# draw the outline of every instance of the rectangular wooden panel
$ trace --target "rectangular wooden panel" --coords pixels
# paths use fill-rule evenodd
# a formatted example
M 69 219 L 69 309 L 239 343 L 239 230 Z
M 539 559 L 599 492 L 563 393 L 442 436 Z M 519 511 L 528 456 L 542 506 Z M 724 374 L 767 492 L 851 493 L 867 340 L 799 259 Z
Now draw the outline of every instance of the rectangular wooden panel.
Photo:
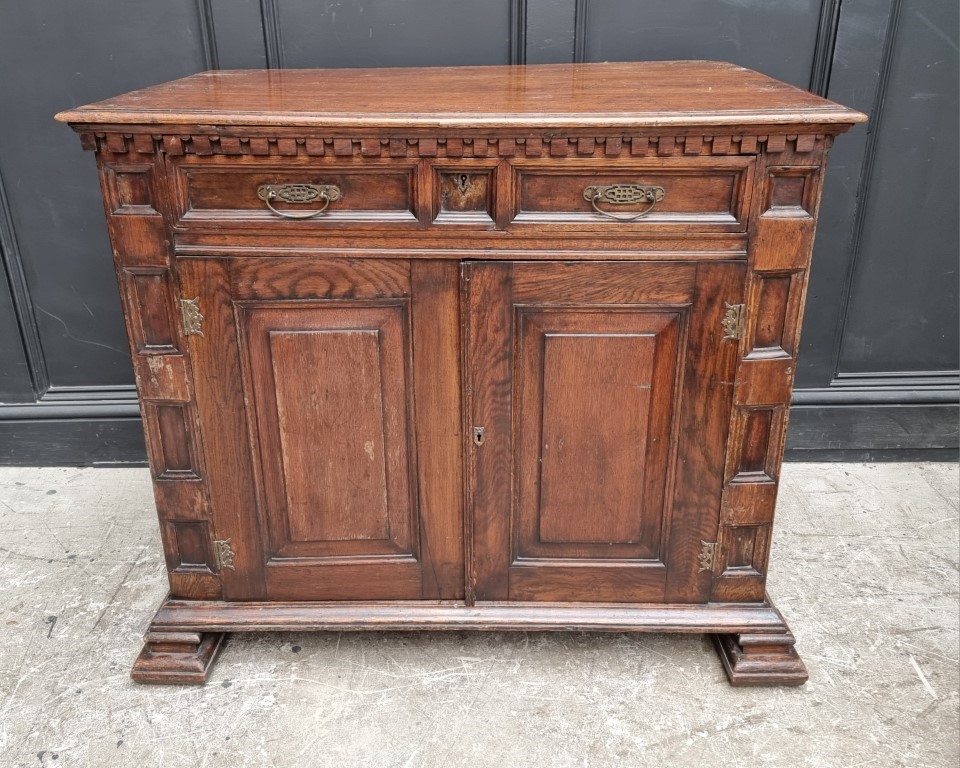
M 269 340 L 283 463 L 287 479 L 285 494 L 292 541 L 328 541 L 387 538 L 389 530 L 387 510 L 384 419 L 380 370 L 380 342 L 376 330 L 346 330 L 337 332 L 325 331 L 270 332 Z M 312 375 L 322 375 L 321 393 L 315 392 Z
M 743 265 L 685 267 L 632 263 L 594 264 L 518 262 L 512 265 L 476 264 L 468 269 L 468 358 L 474 374 L 470 397 L 471 423 L 484 429 L 483 443 L 474 446 L 472 556 L 477 598 L 541 601 L 622 600 L 703 602 L 712 581 L 698 572 L 701 542 L 715 536 L 719 523 L 723 457 L 737 344 L 721 341 L 722 298 L 732 303 L 743 299 Z
M 174 298 L 170 280 L 170 271 L 165 268 L 123 268 L 120 273 L 121 285 L 125 298 L 132 345 L 137 354 L 178 354 L 177 333 L 175 323 Z
M 746 226 L 749 179 L 755 161 L 750 156 L 691 161 L 688 157 L 653 161 L 608 162 L 600 165 L 590 160 L 538 162 L 513 161 L 514 199 L 512 223 L 526 225 L 591 227 L 606 229 L 613 227 L 641 230 L 682 226 L 689 229 L 725 231 L 743 231 Z M 597 187 L 624 186 L 661 187 L 664 196 L 652 207 L 649 202 L 615 203 L 599 198 L 595 207 L 591 201 Z M 624 219 L 641 214 L 630 222 Z M 596 208 L 613 215 L 606 216 Z
M 463 599 L 464 589 L 459 430 L 458 329 L 459 267 L 456 263 L 296 258 L 271 261 L 251 258 L 225 261 L 183 260 L 184 291 L 200 294 L 205 317 L 204 336 L 190 336 L 192 357 L 208 361 L 199 383 L 199 408 L 210 439 L 204 442 L 210 458 L 216 536 L 236 545 L 235 569 L 220 572 L 231 599 L 250 599 L 257 594 L 274 600 Z M 222 439 L 224 422 L 230 422 L 230 436 L 244 435 L 242 444 Z M 249 496 L 243 479 L 252 479 Z M 421 460 L 428 472 L 417 472 Z
M 758 295 L 755 326 L 753 337 L 753 348 L 782 348 L 784 339 L 785 313 L 790 292 L 791 279 L 789 274 L 758 277 Z
M 519 357 L 516 368 L 517 410 L 517 558 L 655 558 L 659 555 L 663 518 L 664 491 L 669 473 L 670 443 L 683 317 L 681 311 L 611 308 L 600 311 L 590 309 L 518 310 Z
M 171 532 L 176 549 L 176 564 L 173 569 L 193 569 L 211 570 L 210 555 L 210 538 L 207 522 L 170 521 L 163 523 Z
M 737 475 L 748 475 L 766 472 L 770 438 L 774 414 L 774 409 L 770 408 L 748 409 L 742 412 L 743 426 L 743 433 L 737 470 Z
M 411 263 L 413 367 L 418 477 L 417 492 L 419 507 L 422 577 L 422 598 L 427 599 L 463 599 L 465 595 L 463 450 L 460 297 L 460 264 L 453 261 L 422 261 Z
M 193 416 L 188 403 L 144 402 L 142 405 L 144 424 L 148 440 L 148 449 L 151 454 L 151 466 L 157 479 L 162 480 L 191 480 L 200 478 L 198 451 L 194 441 L 193 426 Z
M 591 337 L 552 333 L 544 339 L 540 522 L 539 539 L 547 543 L 632 543 L 641 537 L 635 508 L 637 500 L 642 499 L 643 457 L 649 413 L 649 376 L 654 350 L 649 337 L 597 334 Z
M 241 305 L 241 325 L 248 356 L 247 375 L 256 406 L 256 421 L 250 425 L 259 449 L 264 499 L 263 513 L 270 536 L 272 559 L 414 553 L 411 516 L 414 508 L 411 481 L 415 470 L 411 445 L 411 411 L 408 364 L 409 355 L 407 299 L 363 305 L 346 302 L 307 305 L 285 302 L 249 302 Z
M 511 553 L 510 518 L 513 466 L 506 448 L 512 438 L 512 368 L 513 316 L 511 302 L 515 264 L 478 262 L 465 264 L 462 273 L 466 301 L 464 367 L 466 380 L 467 430 L 484 429 L 484 441 L 482 445 L 471 438 L 467 450 L 469 517 L 467 522 L 469 569 L 467 600 L 509 600 L 508 579 Z
M 387 164 L 370 158 L 361 164 L 334 164 L 318 160 L 307 163 L 293 159 L 285 162 L 263 161 L 251 164 L 240 158 L 228 157 L 199 158 L 187 157 L 179 162 L 177 168 L 178 206 L 182 224 L 229 220 L 235 225 L 266 225 L 306 227 L 358 224 L 412 224 L 417 222 L 417 167 L 409 162 L 391 161 Z M 277 199 L 270 204 L 278 210 L 295 214 L 326 208 L 321 215 L 299 221 L 291 221 L 272 211 L 257 194 L 261 185 L 294 185 L 299 184 L 336 185 L 341 195 L 327 205 L 320 199 L 301 204 Z
M 103 168 L 104 192 L 107 206 L 112 215 L 134 215 L 159 216 L 153 188 L 154 180 L 153 163 L 136 164 L 104 164 Z

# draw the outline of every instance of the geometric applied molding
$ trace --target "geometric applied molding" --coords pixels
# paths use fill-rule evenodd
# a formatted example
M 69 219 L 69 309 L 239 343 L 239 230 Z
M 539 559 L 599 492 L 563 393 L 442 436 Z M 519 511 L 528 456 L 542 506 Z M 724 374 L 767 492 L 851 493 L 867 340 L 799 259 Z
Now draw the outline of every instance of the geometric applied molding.
M 106 164 L 103 168 L 103 176 L 105 183 L 105 192 L 108 206 L 112 215 L 160 215 L 154 204 L 152 185 L 153 166 L 149 164 L 126 165 L 122 166 Z
M 816 203 L 816 193 L 818 186 L 819 168 L 807 166 L 780 166 L 768 168 L 768 179 L 766 187 L 766 198 L 763 217 L 812 218 Z

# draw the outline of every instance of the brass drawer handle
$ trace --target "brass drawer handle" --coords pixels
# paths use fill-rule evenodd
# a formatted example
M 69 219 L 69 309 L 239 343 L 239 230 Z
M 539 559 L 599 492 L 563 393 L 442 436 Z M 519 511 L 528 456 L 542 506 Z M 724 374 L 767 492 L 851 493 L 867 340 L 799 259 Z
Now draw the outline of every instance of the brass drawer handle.
M 587 186 L 583 192 L 583 197 L 590 202 L 596 212 L 612 219 L 628 222 L 641 218 L 650 212 L 665 196 L 665 190 L 659 186 L 644 186 L 633 184 L 615 184 L 603 186 Z M 643 203 L 649 204 L 644 210 L 632 215 L 620 215 L 601 209 L 598 205 L 599 201 L 614 205 L 625 205 Z
M 320 185 L 300 183 L 278 185 L 264 184 L 257 188 L 257 195 L 273 213 L 286 218 L 295 219 L 307 219 L 320 215 L 326 211 L 330 203 L 340 200 L 342 196 L 339 188 L 335 185 Z M 303 204 L 312 202 L 319 199 L 324 201 L 322 207 L 317 210 L 302 212 L 295 212 L 279 210 L 274 207 L 272 202 L 277 200 L 289 203 Z

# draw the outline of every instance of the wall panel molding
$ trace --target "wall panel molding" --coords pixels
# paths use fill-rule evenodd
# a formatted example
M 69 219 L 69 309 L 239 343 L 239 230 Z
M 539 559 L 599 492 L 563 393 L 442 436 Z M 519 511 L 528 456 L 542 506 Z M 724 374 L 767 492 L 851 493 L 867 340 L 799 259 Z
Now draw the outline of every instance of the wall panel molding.
M 911 20 L 936 0 L 816 0 L 803 3 L 779 0 L 764 4 L 730 3 L 723 9 L 724 33 L 738 37 L 745 60 L 776 75 L 779 62 L 797 62 L 781 76 L 871 113 L 872 121 L 839 141 L 833 152 L 836 163 L 828 175 L 819 258 L 815 258 L 805 333 L 808 349 L 801 353 L 787 453 L 789 459 L 934 459 L 956 457 L 960 373 L 951 370 L 845 371 L 855 327 L 869 301 L 856 291 L 864 271 L 877 261 L 889 265 L 892 257 L 870 237 L 880 199 L 876 190 L 886 174 L 889 139 L 881 142 L 881 125 L 896 131 L 904 79 L 901 46 L 917 45 Z M 1 360 L 11 371 L 9 398 L 28 402 L 0 403 L 0 463 L 46 464 L 142 463 L 146 460 L 134 385 L 61 387 L 52 384 L 75 360 L 43 354 L 57 344 L 35 306 L 47 307 L 38 290 L 33 296 L 25 275 L 38 284 L 29 229 L 21 219 L 19 242 L 12 210 L 23 220 L 24 202 L 13 178 L 0 179 L 0 255 L 11 298 L 1 295 L 5 356 L 14 352 L 16 360 Z M 482 32 L 472 30 L 478 53 L 519 64 L 635 55 L 641 59 L 651 43 L 667 40 L 655 53 L 663 57 L 693 58 L 716 43 L 718 25 L 702 19 L 708 4 L 682 0 L 675 7 L 592 3 L 588 0 L 510 0 L 494 7 Z M 331 61 L 341 60 L 345 50 L 336 50 L 337 29 L 300 24 L 314 18 L 310 3 L 272 0 L 188 0 L 177 5 L 176 23 L 156 31 L 157 21 L 141 27 L 146 45 L 149 32 L 178 36 L 166 61 L 185 56 L 190 68 L 283 67 L 286 62 L 303 61 L 316 35 L 328 30 Z M 421 61 L 425 51 L 390 29 L 398 16 L 373 21 L 372 5 L 360 0 L 371 20 L 371 49 L 354 50 L 350 66 L 360 66 L 384 45 L 392 51 L 389 62 Z M 759 14 L 804 25 L 787 51 L 755 34 Z M 65 37 L 50 44 L 102 49 L 117 39 L 109 12 L 88 39 Z M 61 82 L 77 73 L 69 52 L 45 57 L 37 83 Z M 426 39 L 436 40 L 434 14 L 426 4 L 417 22 L 406 8 L 400 20 L 418 24 Z M 153 82 L 161 62 L 127 74 L 117 80 L 135 87 Z M 439 63 L 456 58 L 464 45 L 457 37 L 454 48 L 434 43 L 427 52 Z M 952 367 L 949 357 L 926 363 L 925 352 L 904 367 Z M 103 237 L 99 219 L 77 238 Z M 64 129 L 62 139 L 78 154 L 75 136 Z M 886 366 L 867 357 L 856 358 L 863 368 Z M 0 125 L 0 140 L 15 135 Z M 909 255 L 923 269 L 924 254 Z M 104 283 L 103 292 L 116 292 L 116 286 Z M 84 183 L 96 186 L 94 173 Z
M 3 178 L 0 174 L 0 255 L 3 259 L 5 277 L 8 282 L 21 341 L 25 354 L 31 381 L 35 395 L 39 397 L 49 388 L 50 383 L 32 300 L 24 271 L 21 251 L 18 242 Z
M 208 70 L 220 69 L 219 56 L 216 38 L 212 0 L 197 0 L 198 5 L 200 36 L 205 64 Z
M 574 18 L 573 53 L 573 63 L 584 63 L 586 60 L 586 42 L 588 26 L 589 7 L 588 0 L 574 0 L 575 4 Z
M 890 10 L 881 58 L 880 70 L 867 129 L 867 137 L 857 194 L 854 214 L 853 235 L 847 271 L 841 296 L 841 308 L 834 338 L 833 353 L 833 379 L 839 375 L 843 339 L 850 305 L 855 274 L 860 261 L 862 241 L 868 200 L 875 167 L 880 133 L 879 126 L 883 118 L 883 108 L 891 73 L 893 57 L 903 0 L 893 0 Z
M 842 0 L 822 0 L 821 10 L 814 53 L 809 89 L 812 92 L 825 97 L 829 89 L 830 77 L 835 52 L 840 19 L 840 13 Z
M 260 0 L 261 17 L 266 65 L 270 69 L 276 69 L 283 68 L 284 64 L 283 46 L 281 34 L 281 30 L 277 0 Z
M 527 40 L 528 18 L 527 0 L 510 0 L 510 64 L 521 65 L 527 63 Z

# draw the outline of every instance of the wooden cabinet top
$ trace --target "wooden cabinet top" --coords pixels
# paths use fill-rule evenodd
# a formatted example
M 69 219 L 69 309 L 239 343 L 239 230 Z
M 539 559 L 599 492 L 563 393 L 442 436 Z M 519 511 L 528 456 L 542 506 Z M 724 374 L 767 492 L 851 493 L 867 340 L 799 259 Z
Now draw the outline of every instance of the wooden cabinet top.
M 430 68 L 270 70 L 212 71 L 151 87 L 60 113 L 57 119 L 78 126 L 115 125 L 169 126 L 196 125 L 295 126 L 352 129 L 397 127 L 428 128 L 542 128 L 617 127 L 650 128 L 696 126 L 816 126 L 824 132 L 837 133 L 867 119 L 865 115 L 756 72 L 724 62 L 664 61 L 653 62 Z

